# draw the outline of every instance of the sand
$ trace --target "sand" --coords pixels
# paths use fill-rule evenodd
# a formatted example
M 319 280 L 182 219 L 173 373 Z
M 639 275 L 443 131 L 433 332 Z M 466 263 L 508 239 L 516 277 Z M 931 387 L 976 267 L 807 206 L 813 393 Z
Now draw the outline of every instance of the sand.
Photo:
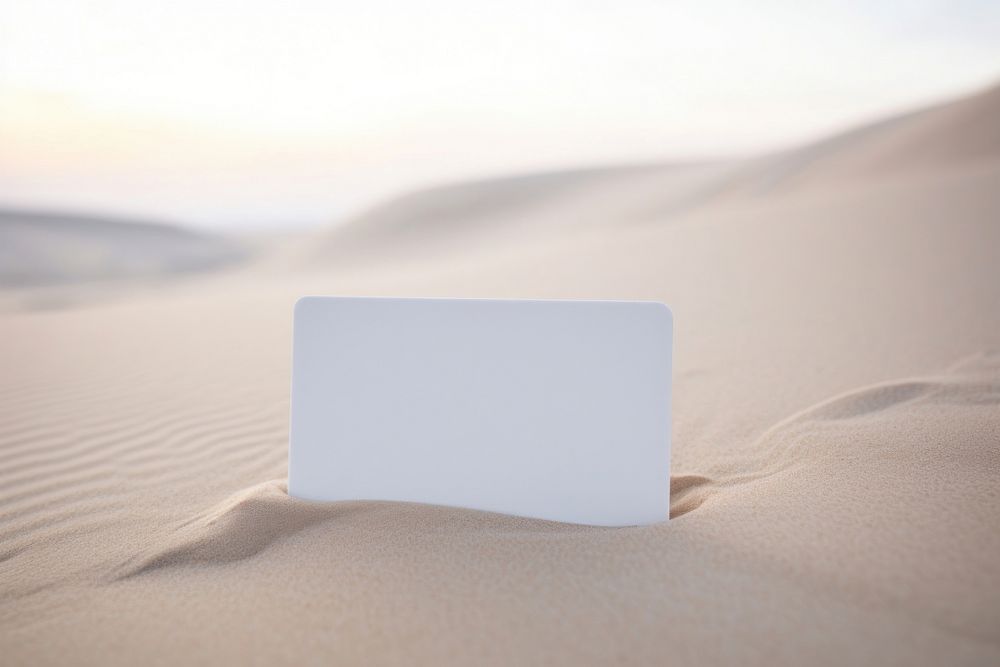
M 5 664 L 653 664 L 998 664 L 1000 653 L 1000 153 L 996 140 L 1000 106 L 998 90 L 774 156 L 730 165 L 667 166 L 488 181 L 418 193 L 387 204 L 349 226 L 299 239 L 265 262 L 141 290 L 77 287 L 60 301 L 30 290 L 7 294 L 0 324 L 0 649 Z M 673 306 L 676 324 L 672 521 L 653 527 L 610 529 L 557 524 L 452 508 L 382 502 L 304 503 L 285 493 L 291 305 L 305 293 L 661 300 Z M 421 227 L 404 232 L 408 207 Z

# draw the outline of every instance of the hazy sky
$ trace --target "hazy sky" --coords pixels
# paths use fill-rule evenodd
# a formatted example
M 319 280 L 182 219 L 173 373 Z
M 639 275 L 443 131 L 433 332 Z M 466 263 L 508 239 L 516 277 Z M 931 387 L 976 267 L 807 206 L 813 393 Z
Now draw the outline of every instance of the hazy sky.
M 399 189 L 495 173 L 639 161 L 737 155 L 787 146 L 880 115 L 971 91 L 1000 79 L 1000 2 L 956 0 L 902 2 L 586 1 L 274 1 L 0 0 L 0 202 L 146 215 L 219 228 L 310 224 L 337 219 Z

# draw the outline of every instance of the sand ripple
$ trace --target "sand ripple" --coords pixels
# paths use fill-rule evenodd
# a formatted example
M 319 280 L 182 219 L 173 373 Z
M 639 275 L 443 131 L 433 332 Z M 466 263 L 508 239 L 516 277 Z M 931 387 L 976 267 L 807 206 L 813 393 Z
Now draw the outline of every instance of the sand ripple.
M 243 490 L 201 515 L 179 526 L 167 544 L 132 559 L 115 573 L 116 580 L 163 568 L 199 563 L 226 563 L 252 557 L 275 542 L 286 538 L 316 523 L 335 517 L 345 511 L 341 505 L 312 503 L 289 497 L 285 480 L 273 480 Z

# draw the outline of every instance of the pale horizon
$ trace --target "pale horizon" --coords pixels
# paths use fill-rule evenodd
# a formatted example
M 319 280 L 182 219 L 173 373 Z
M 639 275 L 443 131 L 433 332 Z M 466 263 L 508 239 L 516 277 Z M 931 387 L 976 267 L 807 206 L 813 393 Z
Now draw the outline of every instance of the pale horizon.
M 0 93 L 0 205 L 143 217 L 217 230 L 284 229 L 336 222 L 390 195 L 436 183 L 535 171 L 746 156 L 791 147 L 862 123 L 978 91 L 1000 79 L 1000 8 L 977 2 L 845 7 L 832 3 L 758 5 L 755 11 L 728 1 L 681 9 L 642 3 L 611 7 L 554 4 L 472 8 L 452 2 L 380 7 L 300 2 L 278 14 L 265 3 L 203 5 L 188 1 L 157 9 L 118 2 L 72 3 L 51 0 L 18 6 L 5 2 Z

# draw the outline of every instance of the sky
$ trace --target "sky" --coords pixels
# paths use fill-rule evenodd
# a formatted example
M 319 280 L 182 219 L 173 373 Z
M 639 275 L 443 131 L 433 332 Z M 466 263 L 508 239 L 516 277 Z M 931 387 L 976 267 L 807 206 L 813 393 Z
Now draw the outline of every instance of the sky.
M 0 204 L 155 218 L 220 230 L 277 229 L 336 223 L 387 196 L 431 184 L 512 173 L 605 165 L 738 157 L 792 146 L 884 115 L 961 95 L 1000 81 L 1000 3 L 983 0 L 853 2 L 585 0 L 427 1 L 253 0 L 144 2 L 135 0 L 0 0 Z

